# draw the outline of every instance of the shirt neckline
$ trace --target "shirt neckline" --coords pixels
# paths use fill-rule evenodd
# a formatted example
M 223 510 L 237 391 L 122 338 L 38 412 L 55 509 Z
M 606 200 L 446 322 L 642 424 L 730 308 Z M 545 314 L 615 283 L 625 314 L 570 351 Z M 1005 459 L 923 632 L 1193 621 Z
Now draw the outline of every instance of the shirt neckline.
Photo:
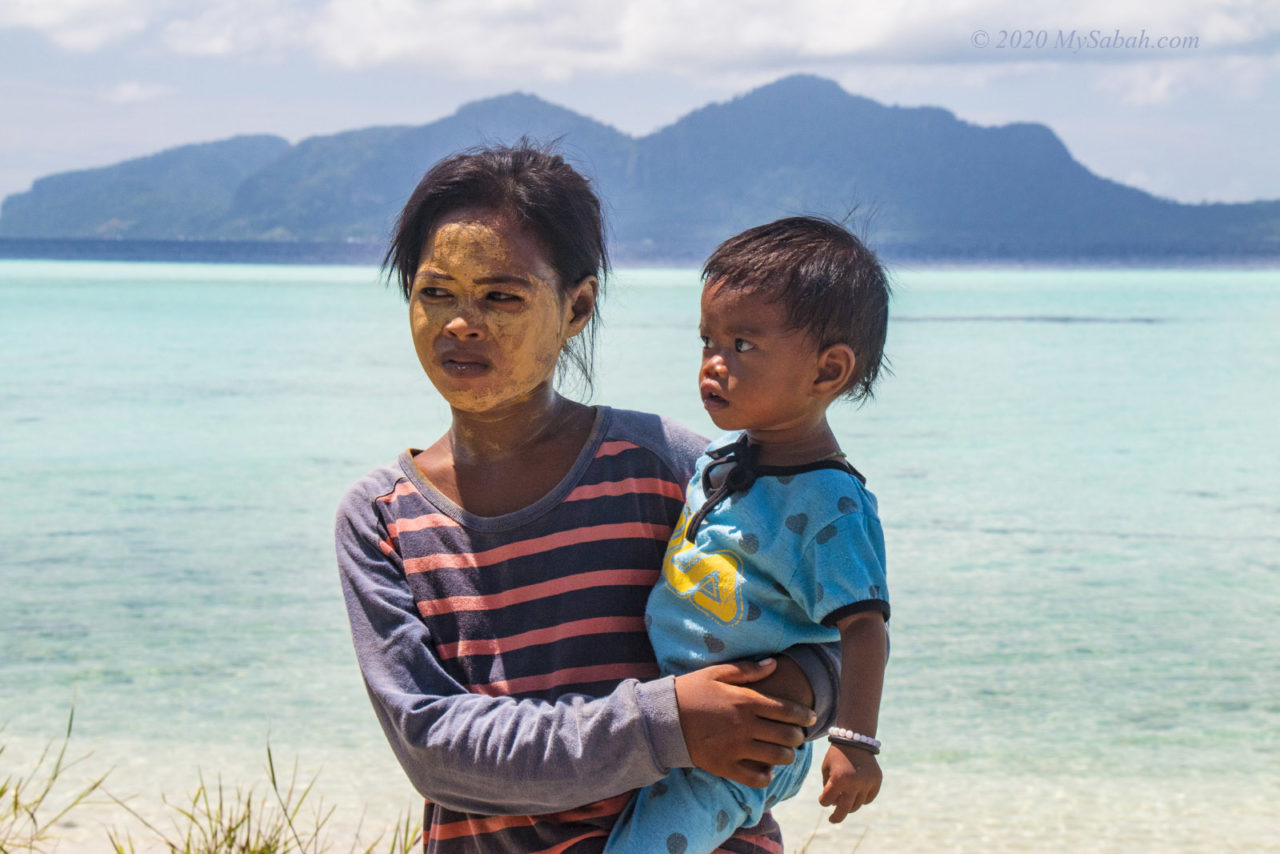
M 413 485 L 436 509 L 468 529 L 485 532 L 505 531 L 525 525 L 559 505 L 578 483 L 596 455 L 612 420 L 612 407 L 596 406 L 594 422 L 587 439 L 570 469 L 555 487 L 533 503 L 510 513 L 494 516 L 480 516 L 464 509 L 434 487 L 422 474 L 412 458 L 420 449 L 408 448 L 400 454 L 398 461 L 402 473 Z
M 827 457 L 803 463 L 784 465 L 765 465 L 755 464 L 751 466 L 754 475 L 766 477 L 778 477 L 793 476 L 819 470 L 828 469 L 842 471 L 853 476 L 861 486 L 866 486 L 866 478 L 850 463 L 843 453 L 836 457 Z M 711 451 L 719 450 L 745 440 L 748 434 L 744 431 L 726 433 L 710 445 L 704 455 L 709 457 Z

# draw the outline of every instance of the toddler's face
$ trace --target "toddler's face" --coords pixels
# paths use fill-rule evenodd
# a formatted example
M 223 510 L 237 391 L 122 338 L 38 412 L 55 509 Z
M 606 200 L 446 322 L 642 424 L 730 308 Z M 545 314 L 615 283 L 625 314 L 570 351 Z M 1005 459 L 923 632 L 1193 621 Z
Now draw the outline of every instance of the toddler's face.
M 818 377 L 819 355 L 817 344 L 806 332 L 788 327 L 783 305 L 756 294 L 724 290 L 719 281 L 711 281 L 702 292 L 700 332 L 703 348 L 699 387 L 703 403 L 714 423 L 722 429 L 779 432 L 801 429 L 825 414 L 825 404 L 811 392 Z

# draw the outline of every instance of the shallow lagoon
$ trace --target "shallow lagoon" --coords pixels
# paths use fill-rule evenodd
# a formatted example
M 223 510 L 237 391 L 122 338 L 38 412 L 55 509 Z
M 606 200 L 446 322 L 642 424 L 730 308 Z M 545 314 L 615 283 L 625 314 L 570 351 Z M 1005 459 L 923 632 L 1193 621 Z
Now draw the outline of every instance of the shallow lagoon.
M 1280 628 L 1280 274 L 1275 271 L 901 270 L 888 349 L 894 370 L 871 405 L 835 410 L 836 432 L 881 501 L 894 599 L 893 648 L 882 718 L 886 787 L 876 804 L 829 830 L 816 803 L 817 779 L 779 811 L 792 849 L 817 828 L 809 852 L 943 851 L 1280 851 Z M 29 755 L 60 731 L 71 703 L 87 772 L 111 769 L 110 788 L 157 815 L 161 793 L 181 797 L 196 787 L 198 768 L 231 784 L 261 780 L 268 740 L 278 760 L 295 757 L 343 826 L 383 824 L 415 802 L 382 740 L 355 670 L 330 551 L 331 516 L 339 494 L 361 473 L 441 433 L 448 417 L 415 363 L 402 304 L 371 268 L 0 261 L 0 589 L 0 721 L 7 721 L 5 763 Z M 662 412 L 709 434 L 695 391 L 697 273 L 685 270 L 622 270 L 606 303 L 595 401 Z M 109 807 L 91 807 L 66 834 L 104 849 Z

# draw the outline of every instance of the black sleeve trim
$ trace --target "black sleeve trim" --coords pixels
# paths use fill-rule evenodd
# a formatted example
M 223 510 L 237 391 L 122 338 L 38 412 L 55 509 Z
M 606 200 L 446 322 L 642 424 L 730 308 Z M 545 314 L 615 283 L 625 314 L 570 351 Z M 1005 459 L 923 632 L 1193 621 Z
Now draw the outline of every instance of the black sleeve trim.
M 881 613 L 886 623 L 890 618 L 890 604 L 880 599 L 869 599 L 852 603 L 835 610 L 822 619 L 821 624 L 828 627 L 835 627 L 838 622 L 848 616 L 868 611 L 876 611 Z

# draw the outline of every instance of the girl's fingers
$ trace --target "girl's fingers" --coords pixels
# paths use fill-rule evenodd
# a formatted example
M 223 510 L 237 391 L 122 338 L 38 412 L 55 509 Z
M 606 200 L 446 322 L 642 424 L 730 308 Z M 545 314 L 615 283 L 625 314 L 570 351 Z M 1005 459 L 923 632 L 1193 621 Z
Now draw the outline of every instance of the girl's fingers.
M 748 760 L 743 760 L 735 763 L 736 773 L 729 778 L 741 784 L 756 788 L 763 788 L 768 785 L 772 778 L 771 769 L 769 765 Z
M 799 727 L 761 718 L 752 723 L 751 731 L 752 737 L 759 741 L 783 746 L 789 748 L 798 748 L 804 743 L 803 732 Z
M 816 721 L 816 715 L 813 710 L 797 702 L 756 693 L 749 708 L 757 717 L 782 723 L 801 728 L 808 727 Z
M 744 750 L 743 757 L 744 759 L 770 766 L 788 765 L 795 761 L 795 750 L 791 748 L 760 741 L 755 741 Z
M 742 660 L 713 665 L 704 668 L 715 680 L 729 684 L 742 685 L 761 680 L 773 672 L 776 668 L 776 660 L 770 657 L 757 661 Z

